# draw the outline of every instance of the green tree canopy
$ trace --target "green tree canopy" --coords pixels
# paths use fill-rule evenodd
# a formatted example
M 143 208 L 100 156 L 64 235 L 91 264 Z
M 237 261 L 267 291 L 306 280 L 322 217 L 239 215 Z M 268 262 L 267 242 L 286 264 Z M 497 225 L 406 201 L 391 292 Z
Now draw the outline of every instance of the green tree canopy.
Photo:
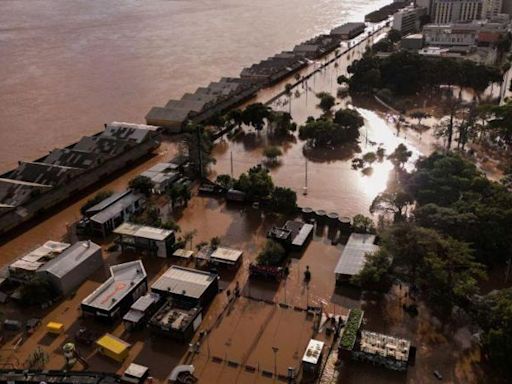
M 129 181 L 129 187 L 133 190 L 141 193 L 147 196 L 151 194 L 154 185 L 150 178 L 146 176 L 145 176 L 140 175 L 135 177 Z

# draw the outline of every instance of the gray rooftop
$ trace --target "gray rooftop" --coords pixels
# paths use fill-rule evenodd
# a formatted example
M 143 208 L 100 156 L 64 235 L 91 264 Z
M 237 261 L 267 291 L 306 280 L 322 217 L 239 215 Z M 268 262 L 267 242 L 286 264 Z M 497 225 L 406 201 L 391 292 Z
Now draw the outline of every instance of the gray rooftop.
M 364 265 L 366 253 L 367 254 L 375 252 L 380 248 L 375 243 L 376 235 L 366 234 L 352 233 L 348 241 L 343 250 L 335 269 L 335 274 L 349 275 L 353 276 L 360 272 Z
M 172 266 L 152 285 L 151 289 L 157 291 L 173 293 L 197 299 L 199 299 L 212 283 L 217 279 L 217 275 L 203 271 L 176 266 Z
M 94 255 L 102 247 L 90 241 L 80 241 L 66 249 L 56 257 L 51 260 L 39 269 L 39 271 L 45 271 L 54 275 L 60 278 L 66 275 L 70 271 L 85 260 Z
M 344 24 L 333 29 L 329 32 L 333 35 L 342 34 L 347 34 L 351 32 L 362 28 L 364 29 L 365 27 L 365 23 L 359 22 L 351 22 Z
M 131 206 L 136 202 L 143 199 L 143 196 L 137 193 L 129 191 L 131 192 L 125 195 L 124 195 L 108 205 L 104 209 L 90 217 L 90 220 L 100 224 L 103 224 L 122 213 L 125 209 Z
M 136 289 L 139 283 L 146 279 L 146 272 L 141 260 L 137 260 L 121 264 L 110 266 L 111 277 L 107 280 L 87 297 L 81 303 L 102 310 L 108 310 L 132 291 Z
M 113 193 L 112 195 L 102 200 L 102 201 L 95 205 L 87 209 L 86 213 L 93 213 L 98 212 L 106 208 L 114 203 L 123 197 L 131 193 L 130 189 L 125 191 Z

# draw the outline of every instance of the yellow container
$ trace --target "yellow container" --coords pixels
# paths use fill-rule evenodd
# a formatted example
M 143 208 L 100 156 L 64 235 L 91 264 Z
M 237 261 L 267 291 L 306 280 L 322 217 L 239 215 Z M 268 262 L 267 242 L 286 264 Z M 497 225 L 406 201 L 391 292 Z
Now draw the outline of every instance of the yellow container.
M 130 344 L 108 333 L 96 341 L 99 352 L 110 358 L 119 362 L 123 362 L 128 355 Z
M 64 324 L 56 322 L 50 321 L 52 322 L 47 323 L 47 330 L 49 333 L 56 334 L 60 334 L 63 332 L 64 328 Z

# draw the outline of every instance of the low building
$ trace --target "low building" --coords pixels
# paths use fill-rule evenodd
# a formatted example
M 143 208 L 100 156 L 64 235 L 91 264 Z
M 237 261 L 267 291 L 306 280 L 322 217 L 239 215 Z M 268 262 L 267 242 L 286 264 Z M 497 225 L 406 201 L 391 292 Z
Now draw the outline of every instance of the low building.
M 10 280 L 23 283 L 28 281 L 35 277 L 37 271 L 48 262 L 59 255 L 71 246 L 69 245 L 71 244 L 53 241 L 47 241 L 45 244 L 31 251 L 27 254 L 17 259 L 8 266 L 8 274 Z
M 171 256 L 174 250 L 176 240 L 174 231 L 165 229 L 146 226 L 129 223 L 123 223 L 113 231 L 118 237 L 117 241 L 121 246 L 122 251 L 130 250 L 146 252 L 151 255 L 163 258 Z
M 151 287 L 152 291 L 159 294 L 164 297 L 168 297 L 173 298 L 175 303 L 185 308 L 191 308 L 198 305 L 204 308 L 213 300 L 218 291 L 218 275 L 216 274 L 194 269 L 186 268 L 174 265 L 172 266 L 161 276 L 157 280 Z
M 124 315 L 123 320 L 123 324 L 128 331 L 130 331 L 142 328 L 147 321 L 154 313 L 157 308 L 160 301 L 160 295 L 150 292 L 145 295 L 140 297 L 133 303 L 128 312 Z
M 312 377 L 316 376 L 319 372 L 322 364 L 323 350 L 324 346 L 324 342 L 312 338 L 309 342 L 302 359 L 302 365 L 303 371 L 306 376 Z
M 337 36 L 343 40 L 350 40 L 364 32 L 366 27 L 365 23 L 359 22 L 349 22 L 351 23 L 346 23 L 331 30 L 330 35 Z
M 122 317 L 136 300 L 147 292 L 147 275 L 141 260 L 137 260 L 121 264 L 110 266 L 111 277 L 108 279 L 80 303 L 83 316 L 91 316 L 105 320 L 113 320 Z
M 298 221 L 287 221 L 283 227 L 273 226 L 269 232 L 268 231 L 267 237 L 275 240 L 281 243 L 285 246 L 289 246 L 297 250 L 302 249 L 312 237 L 314 226 L 311 224 L 305 223 Z
M 103 238 L 109 235 L 118 226 L 129 219 L 143 208 L 145 204 L 145 197 L 141 194 L 129 190 L 116 193 L 90 208 L 86 212 L 87 219 L 84 224 L 90 231 L 93 236 Z
M 400 47 L 403 49 L 413 51 L 417 51 L 423 48 L 424 43 L 424 39 L 423 34 L 413 34 L 405 37 L 401 39 L 400 43 Z
M 398 371 L 406 371 L 408 366 L 410 357 L 411 344 L 409 340 L 403 339 L 368 331 L 361 331 L 361 335 L 356 344 L 352 352 L 352 359 L 360 361 L 366 361 L 376 365 L 382 366 L 386 368 Z
M 239 267 L 242 261 L 243 252 L 239 250 L 223 247 L 218 247 L 214 249 L 208 246 L 206 246 L 197 253 L 196 258 L 197 261 L 204 261 L 211 265 L 220 266 L 225 266 L 233 268 Z
M 335 268 L 335 274 L 337 282 L 349 281 L 351 277 L 358 274 L 364 266 L 366 259 L 366 255 L 375 252 L 380 248 L 375 244 L 376 236 L 369 234 L 352 233 L 349 238 L 349 239 L 342 252 L 339 260 Z
M 68 248 L 37 270 L 37 275 L 47 278 L 52 284 L 61 294 L 66 295 L 74 291 L 97 270 L 103 266 L 102 250 L 100 246 L 90 241 L 79 241 Z
M 197 306 L 190 308 L 177 307 L 173 299 L 169 299 L 152 317 L 148 324 L 150 329 L 154 332 L 166 336 L 183 341 L 190 340 L 202 322 L 202 316 L 201 307 Z
M 123 383 L 132 384 L 142 384 L 146 383 L 146 380 L 149 376 L 149 369 L 148 367 L 133 363 L 131 363 L 126 370 L 125 370 L 121 379 Z
M 397 12 L 393 15 L 392 29 L 399 31 L 403 35 L 405 35 L 414 32 L 419 31 L 420 27 L 420 21 L 422 16 L 426 15 L 427 9 L 422 7 L 409 6 Z
M 96 345 L 98 348 L 98 352 L 116 361 L 121 363 L 128 357 L 129 349 L 131 345 L 123 340 L 109 333 L 107 333 L 96 341 Z
M 153 186 L 153 193 L 161 194 L 165 192 L 167 188 L 171 186 L 173 182 L 177 181 L 181 176 L 178 172 L 175 171 L 176 167 L 175 164 L 167 163 L 159 163 L 144 172 L 140 175 L 147 177 L 152 180 Z

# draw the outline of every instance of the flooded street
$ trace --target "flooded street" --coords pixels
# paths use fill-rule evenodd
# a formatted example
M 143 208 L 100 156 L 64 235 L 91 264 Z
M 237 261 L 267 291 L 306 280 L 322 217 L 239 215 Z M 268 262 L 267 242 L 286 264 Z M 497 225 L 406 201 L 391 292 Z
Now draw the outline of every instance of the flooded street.
M 260 0 L 256 2 L 243 0 L 94 0 L 63 1 L 53 0 L 2 0 L 0 4 L 0 111 L 0 171 L 5 171 L 15 166 L 18 160 L 31 161 L 55 148 L 80 140 L 80 136 L 98 132 L 105 122 L 116 121 L 143 122 L 145 115 L 153 105 L 159 105 L 225 76 L 238 76 L 242 68 L 283 50 L 290 49 L 296 44 L 346 21 L 362 20 L 365 14 L 389 2 L 385 0 L 357 0 L 348 2 L 339 0 Z

